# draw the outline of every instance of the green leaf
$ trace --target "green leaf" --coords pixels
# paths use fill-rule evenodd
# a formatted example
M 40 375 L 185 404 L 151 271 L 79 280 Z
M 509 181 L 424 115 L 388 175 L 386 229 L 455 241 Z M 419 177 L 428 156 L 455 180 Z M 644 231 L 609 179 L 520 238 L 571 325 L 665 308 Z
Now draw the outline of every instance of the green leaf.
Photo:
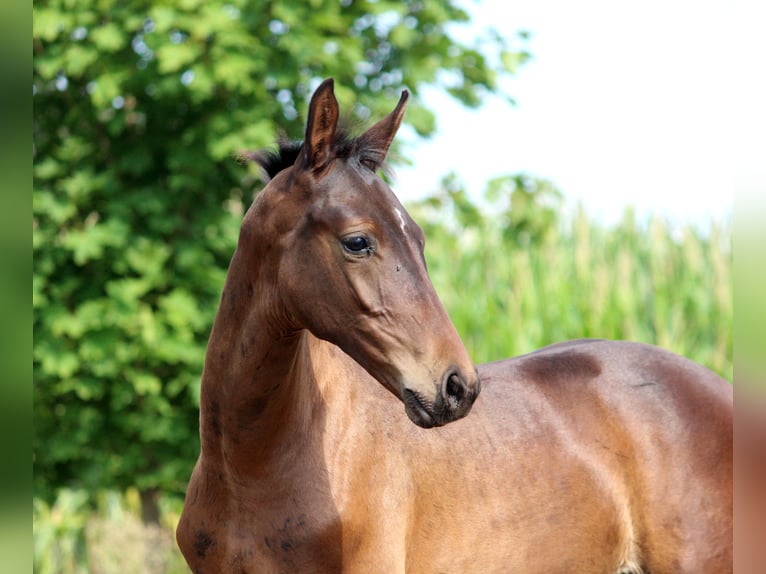
M 54 41 L 64 32 L 70 28 L 72 16 L 51 8 L 40 8 L 38 4 L 33 11 L 33 37 L 41 39 L 50 42 Z
M 198 58 L 200 51 L 198 46 L 188 42 L 178 44 L 166 44 L 157 49 L 157 56 L 160 73 L 166 73 L 179 72 L 182 68 L 189 67 Z
M 162 389 L 161 381 L 155 376 L 148 373 L 136 373 L 132 378 L 133 387 L 139 396 L 150 395 L 156 395 L 160 393 Z
M 121 49 L 125 45 L 126 39 L 126 35 L 120 26 L 113 22 L 111 22 L 92 30 L 90 35 L 94 43 L 99 50 L 103 52 L 114 52 Z
M 111 108 L 113 100 L 117 97 L 121 95 L 121 74 L 113 73 L 106 73 L 94 79 L 91 85 L 90 95 L 94 105 L 98 108 Z
M 168 295 L 162 298 L 159 303 L 159 308 L 163 311 L 168 324 L 172 326 L 179 331 L 185 331 L 190 327 L 201 326 L 199 319 L 200 315 L 200 311 L 196 301 L 189 293 L 181 289 L 175 289 Z
M 436 117 L 430 110 L 417 103 L 413 103 L 408 108 L 407 114 L 409 122 L 419 135 L 424 136 L 432 135 L 436 128 Z
M 88 69 L 99 59 L 99 54 L 97 50 L 90 47 L 86 47 L 79 45 L 75 45 L 67 52 L 67 57 L 64 61 L 64 72 L 70 77 L 78 77 L 84 75 Z

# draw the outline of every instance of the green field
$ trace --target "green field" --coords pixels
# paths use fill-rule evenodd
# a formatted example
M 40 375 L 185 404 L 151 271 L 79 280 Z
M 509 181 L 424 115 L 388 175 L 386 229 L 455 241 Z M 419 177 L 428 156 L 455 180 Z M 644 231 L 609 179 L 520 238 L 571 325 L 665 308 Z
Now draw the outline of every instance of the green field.
M 555 193 L 544 183 L 521 178 L 508 178 L 496 183 L 511 190 L 511 205 L 497 199 L 480 211 L 460 189 L 446 190 L 442 199 L 426 201 L 410 209 L 426 230 L 428 241 L 426 254 L 432 280 L 475 362 L 480 363 L 518 355 L 561 340 L 585 337 L 633 340 L 658 345 L 699 362 L 732 381 L 733 329 L 731 229 L 725 220 L 704 230 L 689 226 L 673 226 L 656 217 L 640 223 L 628 209 L 619 225 L 608 226 L 594 222 L 581 207 L 570 216 L 559 220 Z
M 639 224 L 629 210 L 620 225 L 608 226 L 594 222 L 581 208 L 560 219 L 557 195 L 543 183 L 519 179 L 496 182 L 501 192 L 487 197 L 479 209 L 458 186 L 446 184 L 442 195 L 410 206 L 411 215 L 424 227 L 428 238 L 426 254 L 432 280 L 476 363 L 524 353 L 559 340 L 581 337 L 630 339 L 659 345 L 691 358 L 732 381 L 732 259 L 729 223 L 724 221 L 705 230 L 672 226 L 656 218 Z M 60 489 L 54 501 L 34 500 L 35 571 L 41 574 L 142 572 L 165 573 L 187 572 L 184 564 L 174 545 L 173 532 L 182 505 L 178 493 L 164 493 L 159 500 L 159 524 L 142 523 L 139 491 L 132 488 L 123 493 Z

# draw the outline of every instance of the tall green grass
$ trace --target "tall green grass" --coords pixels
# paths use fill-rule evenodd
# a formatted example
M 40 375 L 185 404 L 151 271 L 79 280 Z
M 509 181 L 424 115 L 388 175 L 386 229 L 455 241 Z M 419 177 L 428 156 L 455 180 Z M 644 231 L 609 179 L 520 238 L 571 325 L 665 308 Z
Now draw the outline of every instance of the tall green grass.
M 462 191 L 453 189 L 448 196 L 410 206 L 411 215 L 424 226 L 428 240 L 426 256 L 432 281 L 475 362 L 481 363 L 521 354 L 558 341 L 582 337 L 625 339 L 658 345 L 703 364 L 731 381 L 733 376 L 732 259 L 729 222 L 723 221 L 704 230 L 690 226 L 675 226 L 656 217 L 640 224 L 631 210 L 626 210 L 622 223 L 611 226 L 597 223 L 580 207 L 567 219 L 550 218 L 538 224 L 509 219 L 510 208 L 491 203 L 482 210 L 467 201 Z M 536 210 L 544 216 L 554 210 L 539 204 Z M 526 198 L 544 203 L 545 196 L 538 188 L 539 197 Z
M 33 505 L 34 552 L 33 557 L 34 573 L 39 574 L 183 574 L 189 571 L 175 543 L 174 532 L 180 513 L 181 501 L 163 499 L 160 508 L 160 522 L 147 524 L 142 521 L 140 496 L 135 488 L 123 494 L 105 490 L 94 497 L 79 489 L 61 489 L 55 501 L 49 505 L 41 499 L 35 499 Z M 98 499 L 95 508 L 88 502 L 93 498 Z

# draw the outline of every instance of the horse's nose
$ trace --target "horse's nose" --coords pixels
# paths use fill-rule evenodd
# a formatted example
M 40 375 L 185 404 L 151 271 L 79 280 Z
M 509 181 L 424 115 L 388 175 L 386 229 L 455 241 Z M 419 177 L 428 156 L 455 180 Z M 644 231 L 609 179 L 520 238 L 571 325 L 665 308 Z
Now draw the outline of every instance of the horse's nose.
M 446 373 L 441 386 L 441 397 L 443 401 L 444 409 L 444 414 L 450 420 L 455 420 L 467 414 L 480 390 L 480 382 L 475 370 L 471 375 L 470 381 L 459 369 L 452 369 Z

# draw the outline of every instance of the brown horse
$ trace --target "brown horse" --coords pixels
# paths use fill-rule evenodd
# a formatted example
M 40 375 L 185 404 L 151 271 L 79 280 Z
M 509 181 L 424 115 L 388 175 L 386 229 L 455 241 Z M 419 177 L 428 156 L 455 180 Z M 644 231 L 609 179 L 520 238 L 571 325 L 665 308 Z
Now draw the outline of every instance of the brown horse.
M 557 573 L 719 573 L 732 571 L 732 388 L 727 382 L 690 361 L 654 347 L 634 343 L 585 340 L 560 343 L 525 356 L 474 367 L 426 275 L 424 235 L 377 173 L 401 122 L 407 99 L 406 91 L 394 111 L 360 136 L 352 139 L 338 129 L 338 105 L 329 79 L 312 95 L 304 144 L 255 156 L 272 178 L 245 216 L 209 342 L 202 382 L 200 423 L 201 453 L 191 479 L 177 534 L 179 546 L 194 573 Z

